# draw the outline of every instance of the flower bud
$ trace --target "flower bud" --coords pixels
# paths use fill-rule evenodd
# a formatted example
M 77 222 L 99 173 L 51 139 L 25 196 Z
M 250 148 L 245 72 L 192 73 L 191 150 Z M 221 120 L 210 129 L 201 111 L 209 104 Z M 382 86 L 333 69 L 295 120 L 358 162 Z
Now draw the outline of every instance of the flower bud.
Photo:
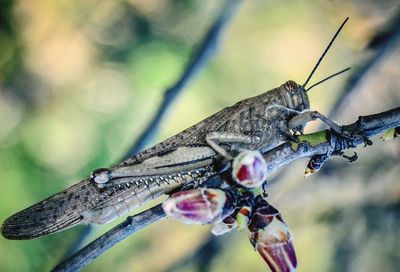
M 212 224 L 220 221 L 234 211 L 234 204 L 231 195 L 223 190 L 207 188 L 200 188 L 196 189 L 178 192 L 170 196 L 162 205 L 163 209 L 167 216 L 177 219 L 189 224 Z
M 260 152 L 256 151 L 245 151 L 236 156 L 233 162 L 232 171 L 233 179 L 239 184 L 247 188 L 255 188 L 259 187 L 263 184 L 266 179 L 267 171 L 266 167 L 266 163 L 263 157 Z
M 230 215 L 226 217 L 222 221 L 215 224 L 211 232 L 215 235 L 221 235 L 231 231 L 236 228 L 243 230 L 247 225 L 249 217 L 251 213 L 251 208 L 254 202 L 254 196 L 252 192 L 246 191 L 240 192 L 239 195 L 235 195 L 235 191 L 231 191 L 231 195 L 236 197 L 236 207 L 234 211 Z
M 304 176 L 307 177 L 319 171 L 329 157 L 325 154 L 321 155 L 315 155 L 310 158 L 310 160 L 307 165 L 306 168 Z
M 214 226 L 210 232 L 216 236 L 219 236 L 231 231 L 237 227 L 237 222 L 235 218 L 231 216 L 228 216 L 223 220 L 214 224 Z
M 250 241 L 254 247 L 260 254 L 267 263 L 272 271 L 280 271 L 285 272 L 296 271 L 297 261 L 293 244 L 293 239 L 287 225 L 283 220 L 278 210 L 273 207 L 264 200 L 264 206 L 256 204 L 254 211 L 248 226 L 250 232 L 249 237 Z

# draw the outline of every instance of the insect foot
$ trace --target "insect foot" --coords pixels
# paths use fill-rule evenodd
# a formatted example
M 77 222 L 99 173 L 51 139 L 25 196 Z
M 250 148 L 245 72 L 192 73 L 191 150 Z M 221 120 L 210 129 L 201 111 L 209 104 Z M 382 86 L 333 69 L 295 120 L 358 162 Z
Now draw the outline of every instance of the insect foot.
M 364 143 L 364 147 L 370 146 L 374 144 L 373 143 L 369 138 L 364 136 L 363 139 Z
M 282 271 L 287 272 L 296 271 L 297 261 L 293 243 L 293 238 L 287 225 L 282 218 L 279 211 L 273 207 L 261 197 L 257 197 L 256 203 L 253 207 L 253 211 L 248 225 L 250 242 L 266 262 L 272 271 Z
M 232 175 L 234 180 L 240 185 L 247 188 L 257 188 L 263 185 L 266 180 L 267 171 L 266 167 L 266 163 L 263 157 L 260 152 L 256 151 L 244 151 L 234 158 L 232 169 Z
M 297 133 L 293 131 L 293 134 L 292 134 L 288 132 L 283 132 L 283 133 L 286 137 L 287 140 L 291 142 L 298 143 L 300 143 L 300 140 Z
M 349 163 L 352 163 L 358 160 L 358 156 L 357 152 L 353 152 L 355 153 L 351 156 L 348 156 L 344 154 L 341 154 L 342 157 L 348 160 Z
M 364 147 L 368 146 L 373 145 L 373 142 L 366 136 L 361 132 L 355 131 L 357 132 L 352 132 L 347 130 L 342 126 L 341 128 L 341 132 L 339 133 L 338 134 L 343 137 L 348 139 L 352 139 L 353 140 L 357 138 L 361 139 L 364 143 Z
M 162 205 L 163 209 L 167 216 L 177 219 L 188 224 L 212 224 L 222 220 L 234 211 L 235 203 L 234 197 L 228 192 L 220 189 L 202 188 L 191 190 L 178 192 L 170 196 Z
M 343 129 L 343 126 L 341 129 L 341 132 L 339 133 L 338 134 L 343 137 L 348 139 L 352 139 L 356 137 L 353 135 L 352 134 L 352 133 L 348 131 Z
M 291 130 L 294 136 L 302 135 L 304 134 L 304 130 L 303 126 L 299 125 L 299 126 L 292 128 Z
M 99 168 L 101 169 L 97 169 L 92 172 L 90 178 L 93 182 L 95 182 L 98 188 L 104 188 L 111 178 L 111 173 L 110 169 L 106 168 Z

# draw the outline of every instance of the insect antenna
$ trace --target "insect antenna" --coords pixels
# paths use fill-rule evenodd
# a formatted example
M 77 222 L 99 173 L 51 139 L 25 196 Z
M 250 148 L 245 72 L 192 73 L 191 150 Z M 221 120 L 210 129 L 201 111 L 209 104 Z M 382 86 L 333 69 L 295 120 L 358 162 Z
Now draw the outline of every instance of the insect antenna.
M 347 71 L 351 69 L 350 67 L 347 68 L 342 70 L 325 78 L 326 79 L 321 80 L 318 82 L 314 84 L 308 88 L 306 89 L 306 93 L 307 92 L 314 87 L 330 79 Z
M 304 88 L 308 83 L 318 67 L 328 51 L 332 45 L 338 35 L 348 20 L 349 18 L 348 16 L 341 25 L 329 43 L 327 47 L 321 56 L 316 64 L 305 82 L 302 86 Z

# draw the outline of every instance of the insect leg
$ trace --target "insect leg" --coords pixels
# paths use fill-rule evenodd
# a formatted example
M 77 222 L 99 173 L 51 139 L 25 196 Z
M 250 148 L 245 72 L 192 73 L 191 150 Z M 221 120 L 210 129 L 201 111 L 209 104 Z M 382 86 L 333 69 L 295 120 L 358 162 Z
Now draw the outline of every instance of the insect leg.
M 229 160 L 232 160 L 233 158 L 223 147 L 218 144 L 221 143 L 235 143 L 252 144 L 257 143 L 261 139 L 257 136 L 253 136 L 230 132 L 211 132 L 206 135 L 206 140 L 207 144 L 219 154 L 225 158 Z
M 358 160 L 358 156 L 357 152 L 353 152 L 355 153 L 351 156 L 345 155 L 346 154 L 342 151 L 340 151 L 332 153 L 332 155 L 339 156 L 345 159 L 350 163 L 352 163 Z
M 291 128 L 288 128 L 288 123 L 285 117 L 285 120 L 281 120 L 278 125 L 279 130 L 281 134 L 285 136 L 287 140 L 297 142 L 299 141 L 295 134 L 293 136 L 290 132 L 291 129 L 294 132 L 298 131 L 302 133 L 303 127 L 299 124 L 295 124 L 295 126 Z M 287 116 L 297 116 L 301 114 L 302 112 L 280 105 L 274 104 L 269 106 L 266 110 L 271 109 L 275 109 L 275 110 L 280 117 L 282 115 Z
M 341 135 L 343 134 L 342 128 L 333 121 L 332 120 L 316 111 L 305 111 L 295 116 L 291 119 L 289 120 L 288 125 L 289 130 L 294 130 L 299 127 L 304 127 L 306 123 L 318 119 L 320 120 L 329 126 L 332 130 Z M 342 135 L 345 136 L 347 135 Z

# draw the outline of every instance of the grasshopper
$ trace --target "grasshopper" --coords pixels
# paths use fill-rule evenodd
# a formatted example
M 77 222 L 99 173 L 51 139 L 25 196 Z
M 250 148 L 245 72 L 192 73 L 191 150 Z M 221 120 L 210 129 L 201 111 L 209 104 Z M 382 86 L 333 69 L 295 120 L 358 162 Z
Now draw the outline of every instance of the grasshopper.
M 337 133 L 344 134 L 341 127 L 323 115 L 315 111 L 311 111 L 307 92 L 312 88 L 330 78 L 348 70 L 348 68 L 330 76 L 307 88 L 306 87 L 314 73 L 348 19 L 347 17 L 333 37 L 311 72 L 304 84 L 300 85 L 290 80 L 278 87 L 257 96 L 245 99 L 216 113 L 172 137 L 157 144 L 114 166 L 93 171 L 90 177 L 24 210 L 13 215 L 2 224 L 1 233 L 6 239 L 30 239 L 53 233 L 83 223 L 104 224 L 164 194 L 170 194 L 190 184 L 198 186 L 211 177 L 219 173 L 215 166 L 215 162 L 222 159 L 229 161 L 234 155 L 243 150 L 258 150 L 264 153 L 284 141 L 296 141 L 296 133 L 301 133 L 307 122 L 317 119 L 321 120 Z

